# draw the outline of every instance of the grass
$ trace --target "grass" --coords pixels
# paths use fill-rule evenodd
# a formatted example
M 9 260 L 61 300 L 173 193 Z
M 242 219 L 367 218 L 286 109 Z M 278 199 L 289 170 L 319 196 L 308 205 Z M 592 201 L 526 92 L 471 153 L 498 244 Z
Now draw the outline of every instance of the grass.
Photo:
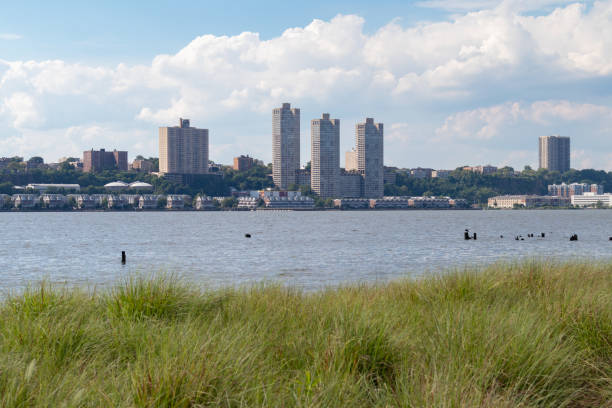
M 353 286 L 310 293 L 272 285 L 204 292 L 172 277 L 134 277 L 106 292 L 51 287 L 44 284 L 7 297 L 0 304 L 0 407 L 220 407 L 261 406 L 288 407 L 372 406 L 389 407 L 612 407 L 612 264 L 526 262 L 495 265 L 484 269 L 450 272 L 440 276 L 373 286 Z

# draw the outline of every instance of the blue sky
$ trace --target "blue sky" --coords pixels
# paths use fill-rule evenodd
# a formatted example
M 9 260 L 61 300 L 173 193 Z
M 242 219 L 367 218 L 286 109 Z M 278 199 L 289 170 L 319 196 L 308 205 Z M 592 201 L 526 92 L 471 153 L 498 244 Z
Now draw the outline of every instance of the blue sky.
M 425 20 L 438 19 L 448 13 L 438 9 L 418 6 L 417 2 L 397 0 L 378 2 L 362 0 L 316 1 L 301 2 L 287 1 L 175 1 L 144 0 L 95 2 L 68 0 L 58 2 L 25 0 L 3 4 L 0 23 L 3 32 L 21 35 L 21 41 L 4 43 L 2 49 L 2 58 L 11 60 L 46 59 L 60 58 L 67 61 L 96 63 L 112 65 L 122 62 L 144 62 L 159 54 L 176 52 L 197 36 L 204 34 L 225 35 L 237 35 L 244 31 L 259 32 L 263 40 L 281 35 L 286 28 L 307 25 L 315 18 L 328 20 L 339 14 L 356 14 L 366 18 L 365 32 L 370 32 L 396 18 L 410 24 Z
M 302 163 L 310 159 L 310 120 L 327 111 L 341 120 L 342 151 L 352 148 L 355 123 L 368 116 L 385 124 L 385 163 L 403 167 L 454 168 L 464 164 L 537 165 L 537 136 L 547 133 L 572 136 L 572 167 L 612 168 L 612 1 L 525 0 L 319 1 L 302 2 L 266 1 L 205 2 L 201 1 L 57 2 L 27 1 L 4 3 L 0 17 L 0 156 L 42 155 L 48 162 L 92 148 L 125 149 L 132 158 L 138 154 L 157 156 L 157 127 L 176 124 L 179 116 L 192 118 L 192 125 L 211 129 L 211 160 L 229 164 L 233 156 L 248 153 L 269 162 L 271 158 L 271 109 L 286 101 L 302 109 Z

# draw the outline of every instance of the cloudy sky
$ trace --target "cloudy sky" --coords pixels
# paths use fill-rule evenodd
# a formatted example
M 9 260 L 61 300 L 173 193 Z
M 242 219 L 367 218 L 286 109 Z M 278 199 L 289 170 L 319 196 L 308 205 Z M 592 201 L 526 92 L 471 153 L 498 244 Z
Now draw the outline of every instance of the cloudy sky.
M 468 164 L 537 166 L 537 137 L 548 133 L 572 136 L 572 167 L 612 169 L 612 0 L 592 1 L 522 0 L 379 0 L 289 2 L 285 1 L 233 1 L 231 6 L 204 1 L 109 1 L 96 7 L 81 1 L 24 1 L 2 6 L 0 18 L 0 156 L 42 156 L 49 162 L 66 155 L 81 156 L 84 149 L 100 148 L 128 150 L 130 155 L 158 156 L 157 126 L 175 125 L 180 117 L 190 118 L 193 126 L 211 129 L 211 160 L 228 164 L 233 156 L 248 153 L 267 162 L 271 160 L 271 110 L 285 101 L 302 110 L 302 163 L 310 159 L 310 120 L 326 112 L 341 120 L 342 152 L 353 147 L 355 123 L 367 116 L 385 124 L 385 160 L 388 166 L 450 168 Z

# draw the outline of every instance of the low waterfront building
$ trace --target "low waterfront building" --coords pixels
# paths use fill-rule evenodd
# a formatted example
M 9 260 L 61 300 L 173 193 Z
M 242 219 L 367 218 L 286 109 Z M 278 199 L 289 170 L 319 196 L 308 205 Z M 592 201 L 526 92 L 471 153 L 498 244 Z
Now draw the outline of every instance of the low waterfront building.
M 408 199 L 409 205 L 410 207 L 419 208 L 444 209 L 450 208 L 450 198 L 446 197 L 435 197 L 412 197 Z
M 12 201 L 15 208 L 34 208 L 38 200 L 38 196 L 31 194 L 16 194 L 12 196 Z
M 270 209 L 276 209 L 299 210 L 305 210 L 314 209 L 314 201 L 312 198 L 304 196 L 300 196 L 296 197 L 268 197 L 264 199 L 265 208 Z
M 127 197 L 125 196 L 127 195 L 111 195 L 108 199 L 108 200 L 107 204 L 108 208 L 116 209 L 120 209 L 125 208 L 129 206 L 129 202 Z
M 214 203 L 211 197 L 207 196 L 198 196 L 195 201 L 194 209 L 199 210 L 211 210 L 215 209 Z
M 183 209 L 185 206 L 185 196 L 183 195 L 167 195 L 166 200 L 166 208 L 169 209 Z
M 98 204 L 98 200 L 90 195 L 89 195 L 82 194 L 74 196 L 75 200 L 78 209 L 88 209 L 95 208 Z
M 126 201 L 128 206 L 135 207 L 137 207 L 139 203 L 140 195 L 136 194 L 122 194 L 119 196 Z
M 604 194 L 596 194 L 591 192 L 587 192 L 581 195 L 575 195 L 571 196 L 571 204 L 575 206 L 582 207 L 592 207 L 603 206 L 608 207 L 612 206 L 612 194 L 608 193 Z
M 384 197 L 381 199 L 370 199 L 369 206 L 373 209 L 407 209 L 409 206 L 409 200 L 405 197 Z
M 241 210 L 253 210 L 257 208 L 259 202 L 259 198 L 252 197 L 248 196 L 250 197 L 241 197 L 238 199 L 238 203 L 237 208 Z
M 334 207 L 342 209 L 366 209 L 370 208 L 370 200 L 363 198 L 343 198 L 339 199 L 334 199 Z
M 130 190 L 148 191 L 152 191 L 154 186 L 150 184 L 145 182 L 140 181 L 136 181 L 129 184 L 128 186 Z
M 104 185 L 105 189 L 111 191 L 120 191 L 129 188 L 129 184 L 122 181 L 114 181 L 116 182 L 111 182 Z
M 112 195 L 110 194 L 93 194 L 89 196 L 95 201 L 96 205 L 96 206 L 103 207 L 107 207 L 108 205 L 108 201 L 111 199 Z
M 59 194 L 43 194 L 40 198 L 41 202 L 44 207 L 52 209 L 62 208 L 66 205 L 67 201 L 66 196 Z
M 500 208 L 509 209 L 519 207 L 532 208 L 536 207 L 549 206 L 558 207 L 570 205 L 570 199 L 565 197 L 555 196 L 522 195 L 504 195 L 502 196 L 496 196 L 488 199 L 488 207 L 493 208 Z
M 146 195 L 141 195 L 139 198 L 138 204 L 138 208 L 143 209 L 153 209 L 158 208 L 158 204 L 160 200 L 163 196 L 159 195 L 150 195 L 144 194 Z
M 450 207 L 459 208 L 468 208 L 469 206 L 467 200 L 463 199 L 450 199 L 449 197 L 449 203 Z
M 49 184 L 35 183 L 31 183 L 26 186 L 26 189 L 30 189 L 39 192 L 44 192 L 50 189 L 59 190 L 61 189 L 67 191 L 76 191 L 76 192 L 80 191 L 80 184 Z
M 9 195 L 5 194 L 0 194 L 0 209 L 5 208 L 7 205 L 7 203 L 10 204 L 11 200 Z
M 265 199 L 268 198 L 280 198 L 295 199 L 301 197 L 301 191 L 288 191 L 284 190 L 278 191 L 269 189 L 265 190 L 259 190 L 259 198 Z

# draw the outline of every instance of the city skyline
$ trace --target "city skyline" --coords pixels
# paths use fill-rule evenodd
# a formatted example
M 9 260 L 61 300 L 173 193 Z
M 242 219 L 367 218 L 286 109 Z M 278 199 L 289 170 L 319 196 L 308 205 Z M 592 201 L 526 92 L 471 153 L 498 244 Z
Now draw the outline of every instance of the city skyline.
M 22 27 L 1 16 L 0 45 L 4 50 L 0 58 L 0 156 L 17 155 L 27 157 L 41 155 L 49 163 L 65 155 L 78 156 L 84 149 L 110 146 L 136 155 L 157 156 L 157 128 L 185 115 L 212 132 L 210 158 L 228 164 L 236 154 L 245 153 L 271 163 L 269 111 L 286 100 L 302 109 L 301 134 L 309 134 L 308 120 L 328 111 L 343 120 L 340 128 L 341 152 L 350 151 L 354 124 L 369 115 L 386 124 L 384 157 L 388 166 L 453 168 L 468 164 L 488 164 L 538 167 L 538 153 L 533 148 L 533 140 L 541 135 L 560 134 L 572 136 L 572 167 L 612 169 L 612 93 L 612 35 L 608 35 L 612 1 L 513 1 L 446 1 L 388 2 L 373 7 L 366 2 L 300 5 L 295 11 L 280 7 L 261 22 L 251 24 L 242 20 L 204 25 L 195 24 L 193 17 L 205 11 L 195 2 L 177 2 L 176 9 L 194 14 L 170 25 L 179 28 L 158 44 L 141 47 L 143 39 L 128 28 L 124 17 L 118 18 L 118 30 L 126 30 L 122 46 L 103 45 L 104 53 L 92 46 L 75 45 L 68 28 L 41 24 L 39 11 Z M 122 6 L 136 28 L 144 27 L 161 19 L 169 3 L 136 14 L 127 13 L 135 5 Z M 101 17 L 118 6 L 111 3 L 97 6 L 76 6 L 70 11 L 77 21 L 87 21 L 94 7 Z M 301 138 L 300 165 L 304 165 L 311 155 L 309 139 Z M 21 5 L 10 5 L 11 12 L 18 13 Z M 42 47 L 42 34 L 52 46 Z M 210 14 L 221 13 L 220 8 L 212 7 Z M 265 14 L 262 6 L 255 13 Z M 340 155 L 342 167 L 346 154 Z

